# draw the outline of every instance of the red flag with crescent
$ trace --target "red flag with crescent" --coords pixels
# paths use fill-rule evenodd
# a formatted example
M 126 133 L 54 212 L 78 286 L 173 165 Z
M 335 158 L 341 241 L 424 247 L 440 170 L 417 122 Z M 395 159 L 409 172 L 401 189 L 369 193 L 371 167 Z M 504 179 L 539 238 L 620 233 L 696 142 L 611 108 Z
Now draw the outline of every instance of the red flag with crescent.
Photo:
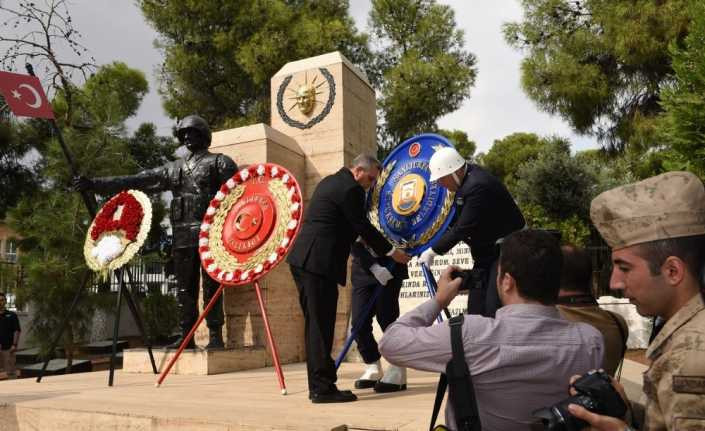
M 0 92 L 3 96 L 7 104 L 16 116 L 35 117 L 53 119 L 54 113 L 38 78 L 33 76 L 0 71 Z

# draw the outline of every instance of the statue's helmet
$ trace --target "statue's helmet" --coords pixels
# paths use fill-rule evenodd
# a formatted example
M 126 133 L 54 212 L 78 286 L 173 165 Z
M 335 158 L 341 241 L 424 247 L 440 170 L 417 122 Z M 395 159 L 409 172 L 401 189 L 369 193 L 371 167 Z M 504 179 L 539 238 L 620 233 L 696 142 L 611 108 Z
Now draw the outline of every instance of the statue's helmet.
M 211 142 L 212 136 L 211 131 L 208 124 L 205 119 L 197 115 L 190 115 L 185 117 L 177 123 L 176 129 L 176 133 L 180 140 L 183 139 L 182 134 L 185 130 L 189 129 L 194 129 L 201 133 L 206 140 L 209 147 Z

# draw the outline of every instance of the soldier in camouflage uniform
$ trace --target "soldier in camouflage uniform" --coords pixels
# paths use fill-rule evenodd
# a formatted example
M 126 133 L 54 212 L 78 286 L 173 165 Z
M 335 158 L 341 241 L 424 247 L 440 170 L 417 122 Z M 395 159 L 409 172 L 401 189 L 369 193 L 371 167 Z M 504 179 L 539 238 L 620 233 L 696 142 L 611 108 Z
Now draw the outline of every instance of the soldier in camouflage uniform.
M 178 286 L 179 318 L 182 337 L 169 347 L 178 347 L 198 317 L 197 305 L 199 278 L 203 281 L 204 303 L 208 302 L 219 286 L 201 269 L 198 248 L 198 236 L 202 220 L 210 201 L 222 185 L 237 171 L 237 167 L 231 158 L 223 154 L 215 154 L 208 151 L 211 141 L 211 132 L 206 120 L 191 114 L 177 124 L 176 133 L 181 144 L 186 146 L 189 152 L 187 156 L 153 169 L 146 170 L 134 175 L 96 178 L 92 179 L 80 178 L 76 181 L 78 188 L 111 194 L 126 189 L 139 189 L 149 192 L 169 191 L 173 193 L 170 216 L 173 234 L 172 254 Z M 206 348 L 223 348 L 222 334 L 223 316 L 221 296 L 206 318 L 211 340 Z M 187 348 L 195 348 L 192 338 Z
M 591 207 L 591 218 L 605 240 L 612 248 L 613 270 L 610 283 L 613 289 L 621 290 L 636 306 L 639 313 L 646 316 L 660 316 L 665 322 L 663 328 L 650 344 L 646 354 L 651 363 L 644 375 L 643 385 L 646 401 L 644 430 L 705 430 L 705 307 L 703 289 L 703 266 L 705 262 L 705 189 L 699 178 L 687 172 L 670 172 L 633 184 L 624 186 L 605 192 L 593 200 Z M 609 431 L 622 431 L 631 429 L 621 420 L 591 413 L 581 407 L 571 406 L 569 411 L 590 423 L 593 429 Z

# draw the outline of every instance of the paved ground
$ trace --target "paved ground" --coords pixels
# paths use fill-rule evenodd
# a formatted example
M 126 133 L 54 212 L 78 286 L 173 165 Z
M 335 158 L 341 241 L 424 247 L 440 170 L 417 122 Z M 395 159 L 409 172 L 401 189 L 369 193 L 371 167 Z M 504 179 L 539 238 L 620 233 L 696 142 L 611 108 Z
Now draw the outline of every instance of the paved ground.
M 409 375 L 409 390 L 393 394 L 377 394 L 370 390 L 355 390 L 360 401 L 344 404 L 313 405 L 307 398 L 305 364 L 292 364 L 283 367 L 289 394 L 285 396 L 280 395 L 274 371 L 270 368 L 211 376 L 169 376 L 160 388 L 154 388 L 154 375 L 117 372 L 114 387 L 107 387 L 107 371 L 48 377 L 40 383 L 27 379 L 0 382 L 0 427 L 3 431 L 26 430 L 99 430 L 332 430 L 356 429 L 375 430 L 426 430 L 435 392 L 437 375 L 412 371 Z M 339 387 L 350 388 L 362 369 L 361 364 L 344 363 L 339 373 Z M 640 378 L 640 364 L 628 360 L 623 375 L 625 379 Z

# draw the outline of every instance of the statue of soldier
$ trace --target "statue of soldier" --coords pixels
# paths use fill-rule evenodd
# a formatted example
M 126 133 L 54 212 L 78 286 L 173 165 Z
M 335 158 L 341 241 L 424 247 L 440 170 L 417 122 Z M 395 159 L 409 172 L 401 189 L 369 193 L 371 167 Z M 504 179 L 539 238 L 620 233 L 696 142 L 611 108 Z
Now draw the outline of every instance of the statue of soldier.
M 198 250 L 198 236 L 202 220 L 210 201 L 220 188 L 238 169 L 233 160 L 224 154 L 215 154 L 208 151 L 211 141 L 211 132 L 206 120 L 196 115 L 190 115 L 181 120 L 176 126 L 176 134 L 181 144 L 186 146 L 189 152 L 187 156 L 153 169 L 146 170 L 133 175 L 95 178 L 91 179 L 81 177 L 73 181 L 79 190 L 91 190 L 101 193 L 114 193 L 126 189 L 140 189 L 148 192 L 171 191 L 173 195 L 170 215 L 173 237 L 172 255 L 178 287 L 179 318 L 181 337 L 167 348 L 177 348 L 188 333 L 198 317 L 197 307 L 199 279 L 202 279 L 204 303 L 208 303 L 219 286 L 201 268 Z M 210 336 L 207 349 L 223 348 L 222 327 L 224 322 L 221 296 L 206 318 Z M 187 348 L 196 348 L 192 338 Z

